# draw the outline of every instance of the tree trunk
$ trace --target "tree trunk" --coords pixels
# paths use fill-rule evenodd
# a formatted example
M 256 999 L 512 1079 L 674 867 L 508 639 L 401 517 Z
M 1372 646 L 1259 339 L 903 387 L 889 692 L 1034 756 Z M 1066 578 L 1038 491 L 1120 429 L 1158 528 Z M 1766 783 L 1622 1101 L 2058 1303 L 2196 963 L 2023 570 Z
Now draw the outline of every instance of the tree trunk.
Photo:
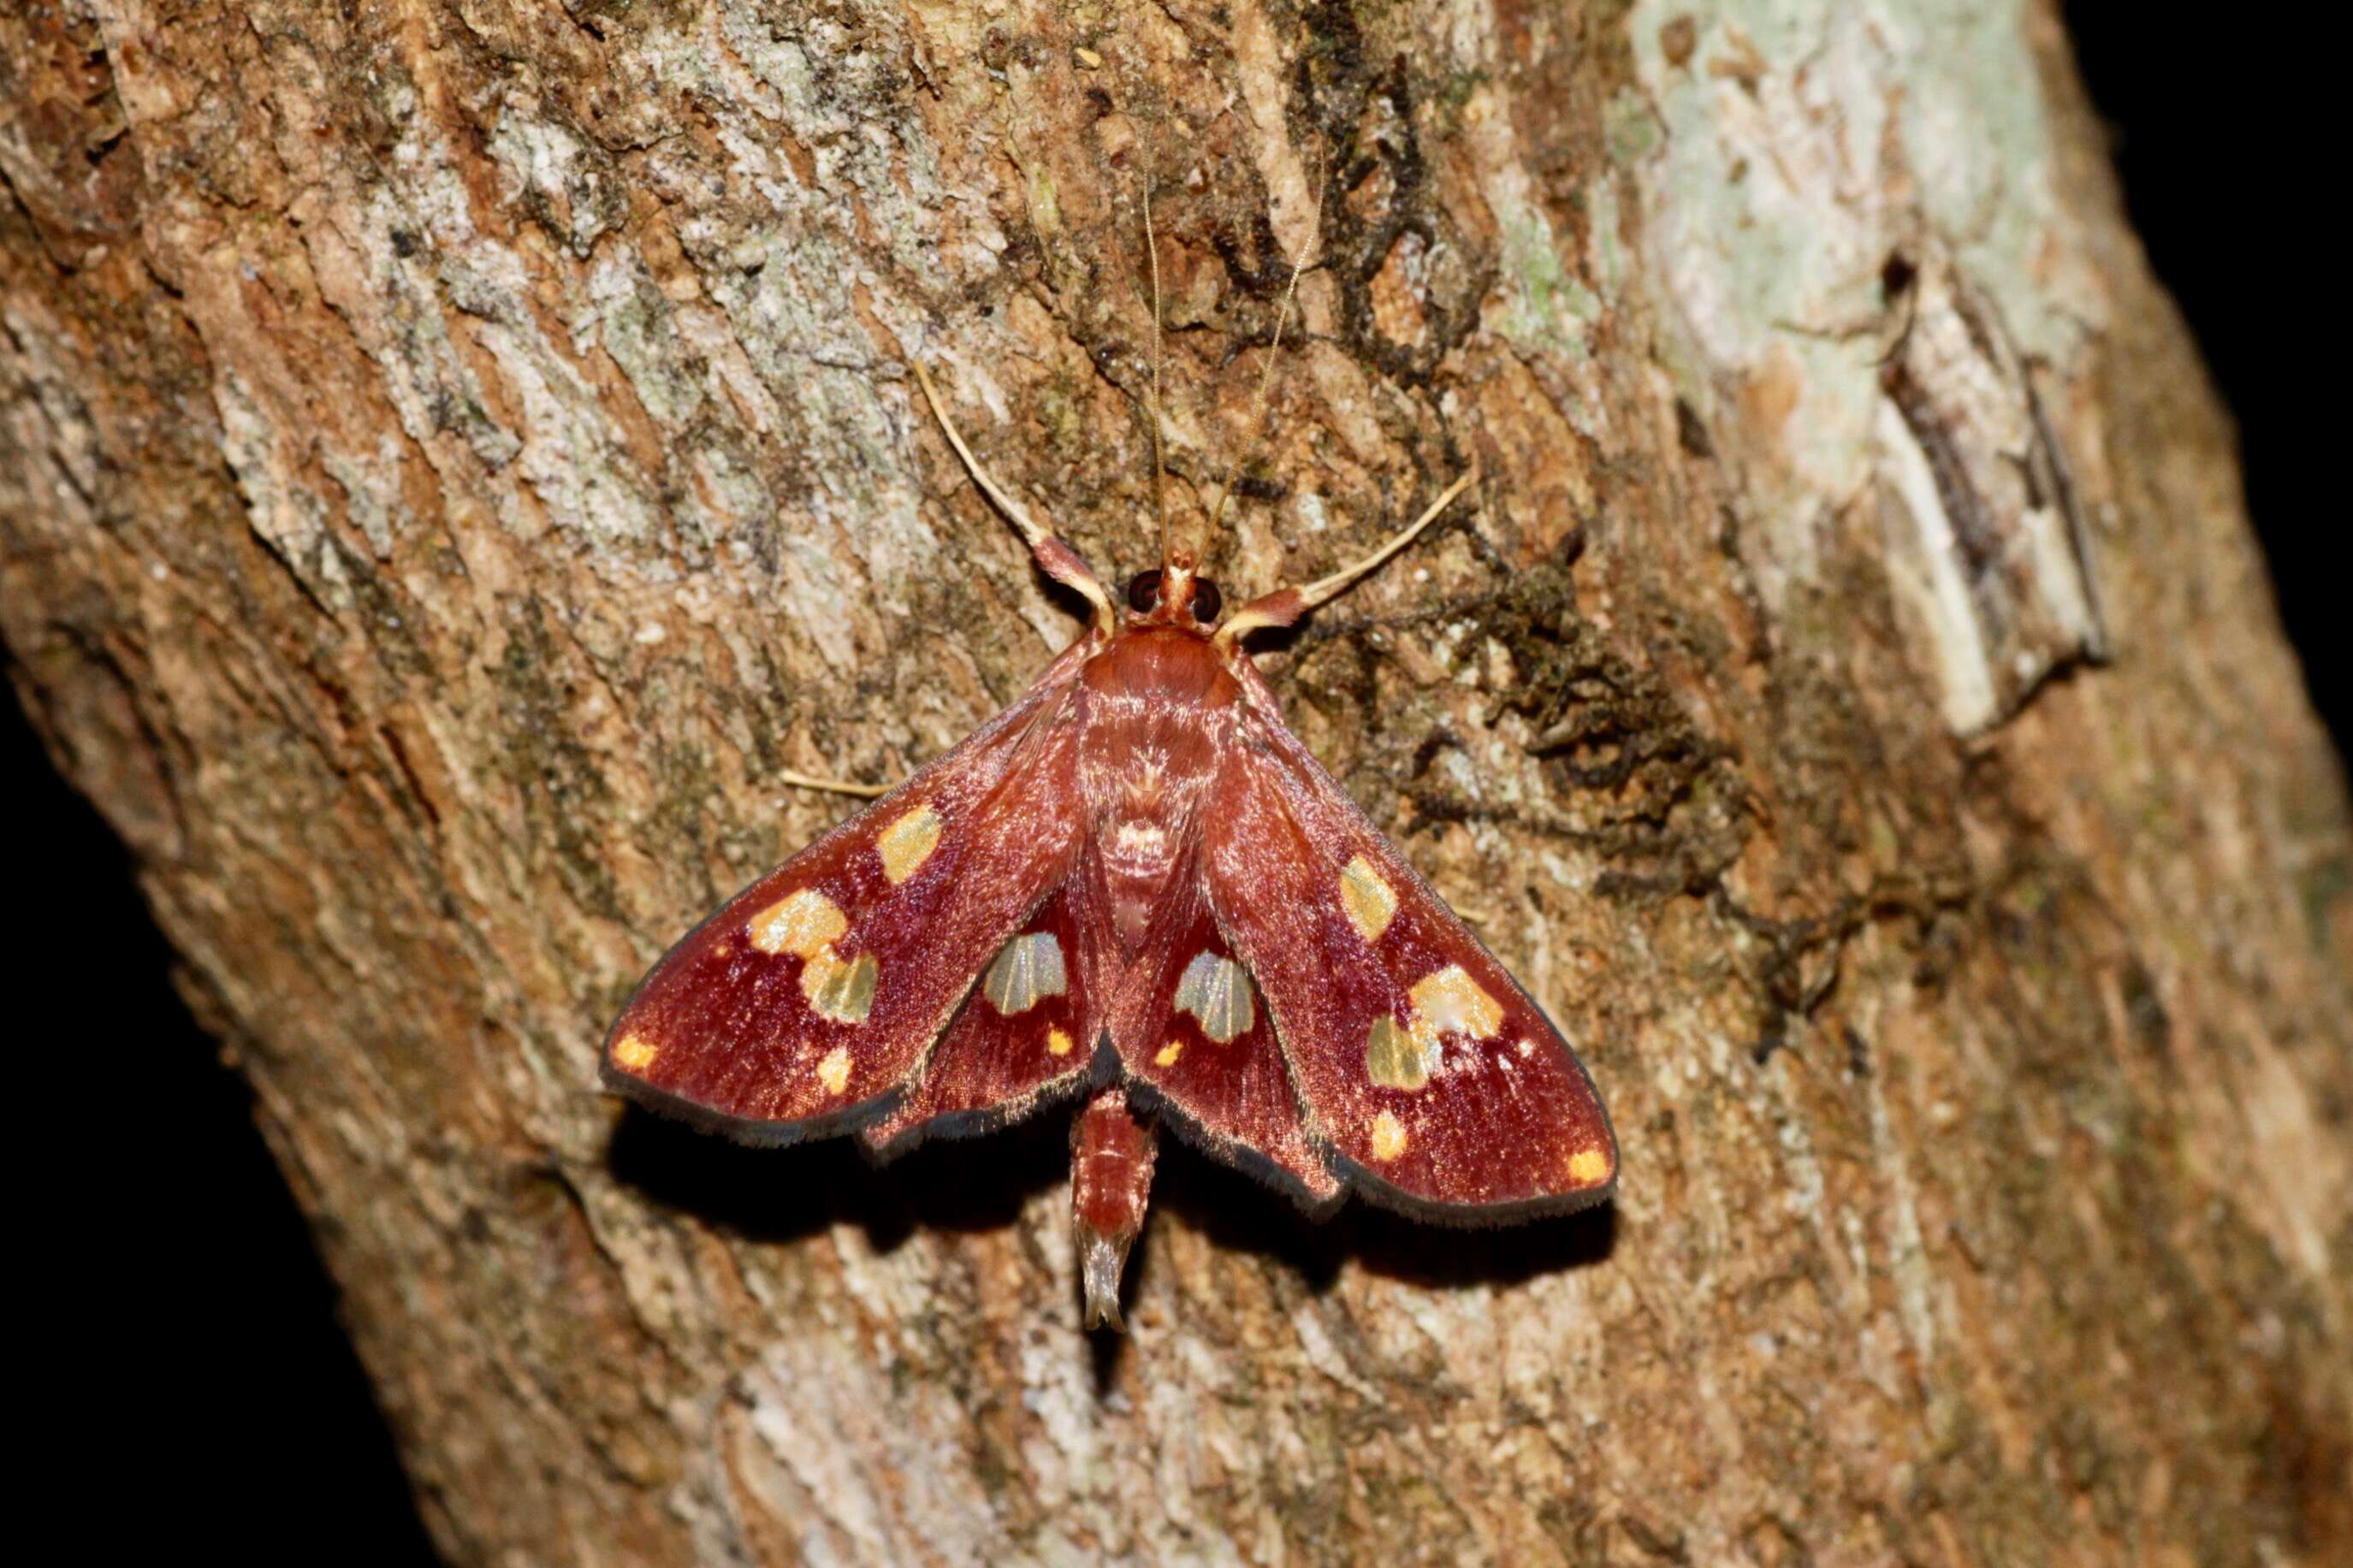
M 129 841 L 192 996 L 253 1080 L 267 1134 L 316 1228 L 439 1542 L 463 1562 L 977 1561 L 2321 1560 L 2351 1536 L 2353 851 L 2341 771 L 2308 709 L 2242 512 L 2230 432 L 2127 232 L 2052 6 L 1669 5 L 1066 7 L 723 0 L 62 2 L 0 20 L 0 378 L 5 632 L 17 686 L 64 767 Z M 1171 513 L 1196 529 L 1229 458 L 1258 450 L 1209 563 L 1229 598 L 1347 561 L 1475 458 L 1479 500 L 1264 660 L 1299 731 L 1579 1043 L 1624 1143 L 1614 1207 L 1523 1229 L 1446 1233 L 1353 1207 L 1322 1226 L 1186 1149 L 1166 1152 L 1124 1342 L 1079 1331 L 1060 1114 L 871 1171 L 842 1142 L 754 1152 L 623 1110 L 596 1088 L 598 1037 L 639 973 L 702 911 L 840 814 L 780 770 L 896 777 L 1016 695 L 1079 625 L 963 474 L 907 374 L 925 360 L 995 473 L 1116 579 L 1153 562 L 1146 189 L 1159 238 Z M 1250 409 L 1292 261 L 1310 258 L 1261 432 Z

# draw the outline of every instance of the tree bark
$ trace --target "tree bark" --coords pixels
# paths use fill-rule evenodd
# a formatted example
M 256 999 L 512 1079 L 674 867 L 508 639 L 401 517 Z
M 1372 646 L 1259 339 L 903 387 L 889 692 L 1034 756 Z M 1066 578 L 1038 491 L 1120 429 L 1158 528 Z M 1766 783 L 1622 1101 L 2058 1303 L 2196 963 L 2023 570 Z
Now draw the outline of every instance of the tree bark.
M 193 1000 L 253 1081 L 266 1133 L 316 1229 L 438 1542 L 459 1561 L 2320 1561 L 2353 1540 L 2352 853 L 2342 772 L 2308 708 L 2242 511 L 2230 430 L 2126 228 L 2052 5 L 1675 4 L 1084 7 L 735 0 L 63 2 L 0 20 L 0 520 L 11 673 L 58 761 L 128 841 Z M 1259 452 L 1208 563 L 1232 598 L 1349 560 L 1475 458 L 1480 500 L 1265 660 L 1301 733 L 1579 1043 L 1624 1143 L 1614 1208 L 1492 1234 L 1433 1231 L 1354 1206 L 1323 1226 L 1187 1150 L 1166 1152 L 1124 1342 L 1079 1332 L 1060 1115 L 871 1171 L 843 1143 L 753 1152 L 624 1110 L 596 1089 L 598 1037 L 641 971 L 704 910 L 840 813 L 779 770 L 896 777 L 1015 695 L 1078 625 L 957 467 L 906 373 L 926 360 L 994 472 L 1117 580 L 1153 560 L 1145 190 L 1159 239 L 1171 512 L 1196 529 L 1229 458 Z M 1250 407 L 1292 261 L 1310 258 L 1261 432 Z

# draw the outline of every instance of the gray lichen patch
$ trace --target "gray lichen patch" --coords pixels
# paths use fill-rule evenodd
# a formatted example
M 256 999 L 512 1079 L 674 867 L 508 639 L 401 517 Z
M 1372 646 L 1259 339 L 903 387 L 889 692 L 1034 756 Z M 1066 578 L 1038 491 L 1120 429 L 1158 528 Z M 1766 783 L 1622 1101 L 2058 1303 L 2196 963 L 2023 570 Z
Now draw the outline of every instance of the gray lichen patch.
M 593 253 L 598 237 L 619 226 L 626 216 L 627 199 L 621 181 L 600 151 L 553 111 L 550 105 L 521 97 L 496 114 L 491 124 L 486 148 L 505 176 L 501 195 L 519 205 L 577 257 L 584 259 Z
M 1800 15 L 1735 0 L 1694 6 L 1658 0 L 1627 17 L 1641 88 L 1666 128 L 1655 153 L 1633 161 L 1652 286 L 1681 344 L 1666 356 L 1709 425 L 1736 437 L 1760 512 L 1752 565 L 1770 603 L 1820 570 L 1822 521 L 1799 497 L 1879 497 L 1908 520 L 1920 662 L 1943 680 L 1950 726 L 1973 731 L 2002 717 L 2053 668 L 2100 645 L 2070 500 L 2046 493 L 2002 496 L 2019 486 L 2003 470 L 2024 461 L 2063 476 L 2069 467 L 2052 426 L 2029 431 L 2033 363 L 2071 376 L 2105 304 L 2051 184 L 2048 122 L 2021 10 L 1893 2 Z M 1948 329 L 1957 299 L 1977 300 L 1976 317 L 2000 325 L 2005 346 L 1971 354 Z M 1895 382 L 1880 375 L 1893 346 Z

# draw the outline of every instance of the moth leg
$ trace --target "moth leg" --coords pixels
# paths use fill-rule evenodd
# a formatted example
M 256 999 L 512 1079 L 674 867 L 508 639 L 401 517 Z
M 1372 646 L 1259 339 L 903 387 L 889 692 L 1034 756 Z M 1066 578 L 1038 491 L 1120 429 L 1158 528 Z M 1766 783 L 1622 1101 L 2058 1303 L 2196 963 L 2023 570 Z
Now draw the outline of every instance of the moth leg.
M 1476 462 L 1435 499 L 1414 522 L 1365 558 L 1309 584 L 1281 589 L 1244 605 L 1217 631 L 1216 641 L 1220 647 L 1231 648 L 1252 631 L 1292 625 L 1308 611 L 1334 598 L 1403 549 L 1480 478 Z
M 920 361 L 910 361 L 914 375 L 943 432 L 979 487 L 1015 525 L 1046 575 L 1075 590 L 1090 602 L 1095 626 L 1107 636 L 1115 629 L 1116 616 L 1111 598 L 1096 576 L 1071 546 L 1034 521 L 1018 502 L 984 469 L 947 415 L 946 408 Z
M 871 799 L 879 797 L 888 793 L 895 784 L 872 784 L 849 781 L 827 779 L 784 770 L 774 770 L 767 775 L 787 785 Z
M 1125 1258 L 1144 1223 L 1156 1152 L 1155 1129 L 1134 1114 L 1123 1089 L 1113 1085 L 1098 1091 L 1072 1124 L 1072 1211 L 1084 1300 L 1084 1327 L 1125 1331 L 1118 1305 Z

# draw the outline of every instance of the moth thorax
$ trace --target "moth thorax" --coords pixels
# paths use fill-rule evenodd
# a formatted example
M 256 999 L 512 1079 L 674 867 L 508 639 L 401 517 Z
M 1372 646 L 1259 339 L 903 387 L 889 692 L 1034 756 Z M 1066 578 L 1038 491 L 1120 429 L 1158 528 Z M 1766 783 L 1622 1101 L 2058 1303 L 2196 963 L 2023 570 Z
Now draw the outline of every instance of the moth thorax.
M 1167 830 L 1156 820 L 1130 818 L 1114 823 L 1111 831 L 1108 848 L 1112 858 L 1124 869 L 1142 874 L 1155 874 L 1166 868 L 1169 860 Z
M 1105 886 L 1113 928 L 1122 948 L 1131 955 L 1139 951 L 1176 869 L 1174 839 L 1165 821 L 1157 818 L 1124 816 L 1109 824 L 1101 837 Z

